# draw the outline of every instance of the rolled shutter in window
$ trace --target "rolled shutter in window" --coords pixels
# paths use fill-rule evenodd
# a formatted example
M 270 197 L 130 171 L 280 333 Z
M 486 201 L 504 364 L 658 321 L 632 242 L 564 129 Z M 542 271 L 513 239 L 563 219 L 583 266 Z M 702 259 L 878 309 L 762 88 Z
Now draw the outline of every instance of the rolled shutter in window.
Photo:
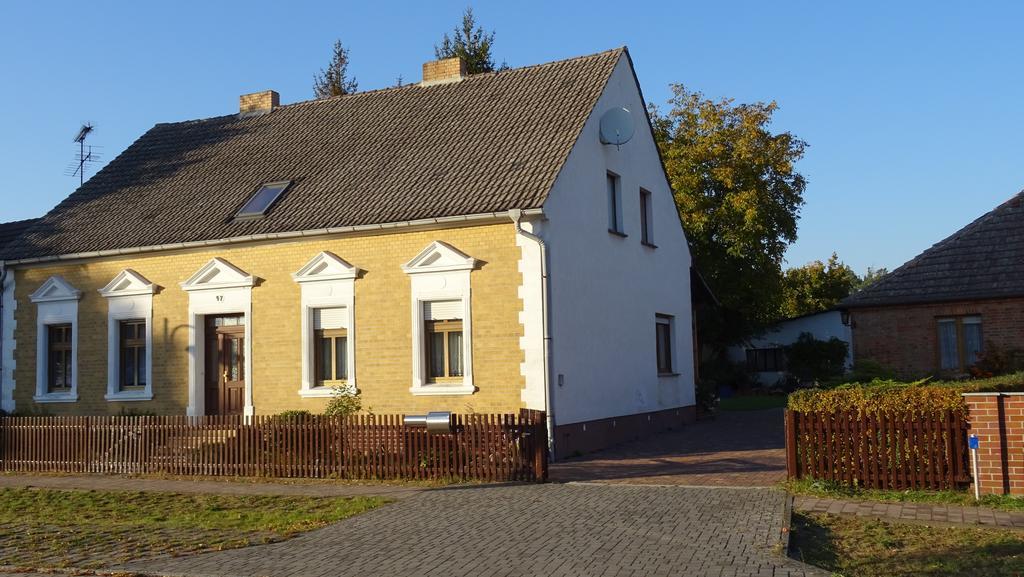
M 423 312 L 425 320 L 455 320 L 462 319 L 462 301 L 458 300 L 451 300 L 449 301 L 431 301 L 423 303 Z
M 330 308 L 314 309 L 314 329 L 319 330 L 340 329 L 347 328 L 347 311 L 345 307 L 339 307 L 337 308 Z

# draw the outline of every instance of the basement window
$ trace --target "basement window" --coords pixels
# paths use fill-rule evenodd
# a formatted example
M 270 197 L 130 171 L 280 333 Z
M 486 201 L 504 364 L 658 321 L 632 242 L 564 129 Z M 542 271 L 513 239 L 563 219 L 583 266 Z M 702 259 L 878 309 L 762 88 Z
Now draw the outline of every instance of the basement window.
M 288 187 L 292 183 L 289 181 L 283 181 L 263 184 L 244 206 L 243 206 L 234 217 L 240 219 L 257 218 L 265 215 L 268 210 L 277 200 Z

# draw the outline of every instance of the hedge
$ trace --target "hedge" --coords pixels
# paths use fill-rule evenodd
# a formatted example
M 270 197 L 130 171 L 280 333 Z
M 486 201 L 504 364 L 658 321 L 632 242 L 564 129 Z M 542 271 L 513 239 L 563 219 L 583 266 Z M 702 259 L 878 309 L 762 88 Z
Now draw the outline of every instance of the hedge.
M 911 382 L 877 379 L 869 383 L 848 383 L 829 389 L 811 389 L 798 391 L 789 395 L 788 408 L 797 412 L 828 414 L 853 409 L 860 414 L 881 414 L 927 416 L 940 415 L 949 409 L 964 416 L 968 410 L 961 393 L 974 392 L 1024 390 L 1024 372 L 992 378 L 962 381 L 931 381 L 927 379 Z

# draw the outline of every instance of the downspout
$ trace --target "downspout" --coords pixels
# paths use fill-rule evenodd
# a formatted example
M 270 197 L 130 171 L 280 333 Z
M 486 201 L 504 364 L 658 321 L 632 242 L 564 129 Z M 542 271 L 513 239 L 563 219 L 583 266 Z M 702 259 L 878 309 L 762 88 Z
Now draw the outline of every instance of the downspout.
M 548 259 L 547 246 L 544 240 L 538 236 L 523 229 L 521 223 L 523 211 L 519 209 L 511 209 L 508 213 L 514 224 L 516 233 L 535 242 L 540 250 L 541 286 L 542 295 L 543 357 L 544 397 L 549 454 L 553 460 L 555 453 L 555 443 L 553 393 L 551 389 L 552 380 L 550 376 L 552 340 L 550 332 L 550 292 L 548 270 Z

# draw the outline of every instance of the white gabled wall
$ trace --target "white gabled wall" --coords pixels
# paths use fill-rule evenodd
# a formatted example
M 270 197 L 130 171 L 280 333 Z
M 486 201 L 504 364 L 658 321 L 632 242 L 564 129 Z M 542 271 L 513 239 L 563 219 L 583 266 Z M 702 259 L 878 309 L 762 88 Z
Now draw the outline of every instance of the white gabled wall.
M 646 117 L 645 107 L 627 57 L 622 56 L 551 191 L 543 209 L 548 220 L 533 227 L 549 244 L 551 285 L 552 385 L 556 425 L 695 405 L 689 274 L 691 259 L 685 237 Z M 600 144 L 599 121 L 603 113 L 617 106 L 631 110 L 636 130 L 633 139 L 620 147 Z M 674 315 L 674 377 L 659 377 L 656 364 L 655 314 Z M 606 174 L 611 170 L 620 178 L 625 238 L 608 233 Z M 654 249 L 641 245 L 639 188 L 652 194 Z M 525 399 L 531 407 L 541 397 L 528 376 Z M 525 366 L 538 365 L 536 348 L 527 351 Z M 523 269 L 536 269 L 532 253 L 522 262 Z M 527 337 L 540 329 L 526 325 Z

